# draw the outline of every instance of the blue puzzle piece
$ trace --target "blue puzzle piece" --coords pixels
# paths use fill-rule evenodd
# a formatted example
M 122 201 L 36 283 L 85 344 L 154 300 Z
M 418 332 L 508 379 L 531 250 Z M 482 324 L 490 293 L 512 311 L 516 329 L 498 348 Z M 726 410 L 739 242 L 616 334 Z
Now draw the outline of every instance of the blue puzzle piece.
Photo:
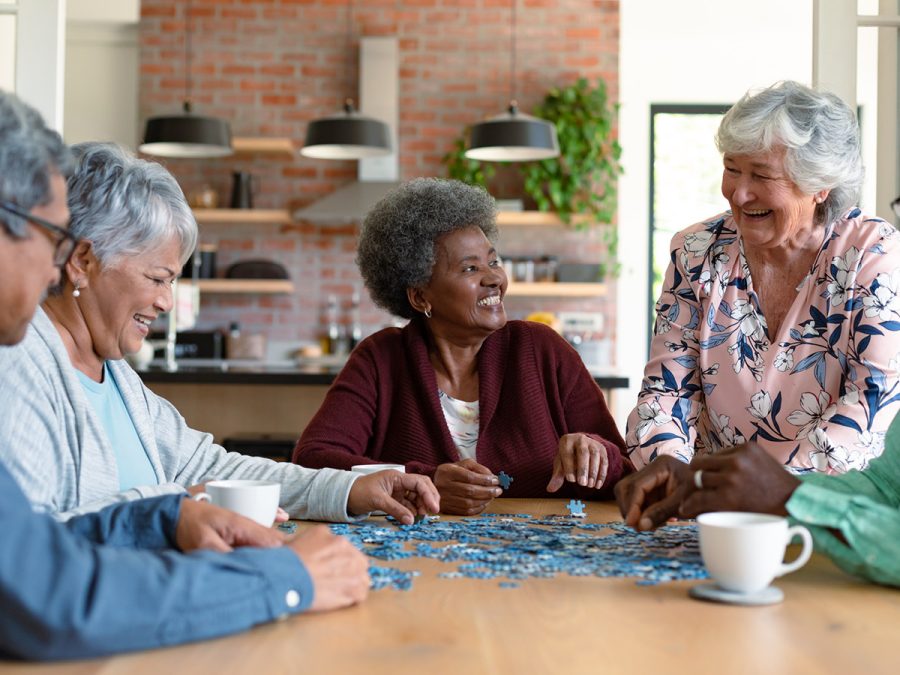
M 570 516 L 582 518 L 587 516 L 584 512 L 585 505 L 583 501 L 571 499 L 565 507 L 569 510 Z
M 503 490 L 508 490 L 511 484 L 514 480 L 511 476 L 507 475 L 504 471 L 501 471 L 498 476 L 499 482 Z

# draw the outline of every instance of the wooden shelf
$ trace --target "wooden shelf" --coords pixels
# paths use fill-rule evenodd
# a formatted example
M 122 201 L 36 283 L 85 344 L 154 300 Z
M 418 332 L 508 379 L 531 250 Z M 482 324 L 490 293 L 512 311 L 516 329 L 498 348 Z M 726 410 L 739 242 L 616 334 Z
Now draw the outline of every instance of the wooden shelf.
M 605 296 L 608 287 L 600 283 L 578 283 L 556 282 L 531 283 L 510 281 L 507 292 L 508 297 L 558 297 L 587 298 Z
M 292 158 L 295 153 L 295 148 L 293 142 L 290 138 L 274 137 L 232 137 L 232 146 L 236 154 L 259 154 L 272 155 L 284 158 Z
M 497 222 L 498 226 L 553 227 L 569 227 L 553 212 L 531 211 L 498 211 Z M 574 216 L 572 227 L 582 223 L 590 223 L 588 216 Z
M 198 223 L 205 224 L 290 224 L 292 220 L 290 211 L 286 209 L 193 209 L 193 213 Z
M 201 294 L 289 294 L 294 292 L 294 285 L 290 280 L 274 279 L 202 279 L 197 281 Z M 194 283 L 183 279 L 181 283 Z

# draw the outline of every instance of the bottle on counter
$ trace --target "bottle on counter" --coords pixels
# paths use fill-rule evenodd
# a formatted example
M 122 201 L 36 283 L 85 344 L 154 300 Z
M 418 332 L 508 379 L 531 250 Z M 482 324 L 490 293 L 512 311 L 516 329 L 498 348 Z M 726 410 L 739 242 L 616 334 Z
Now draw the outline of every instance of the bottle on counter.
M 356 291 L 351 295 L 350 316 L 349 349 L 352 351 L 362 338 L 362 331 L 360 309 L 360 294 Z
M 342 353 L 345 348 L 341 327 L 338 321 L 339 306 L 337 296 L 331 293 L 327 300 L 325 317 L 326 319 L 326 332 L 323 341 L 323 351 L 327 354 L 333 355 Z

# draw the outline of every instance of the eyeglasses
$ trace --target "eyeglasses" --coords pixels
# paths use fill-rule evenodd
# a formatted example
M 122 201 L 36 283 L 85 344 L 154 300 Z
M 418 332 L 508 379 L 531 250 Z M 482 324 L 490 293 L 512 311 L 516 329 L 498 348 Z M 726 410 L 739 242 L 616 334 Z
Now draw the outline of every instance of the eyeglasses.
M 51 234 L 55 244 L 53 264 L 58 267 L 63 267 L 69 260 L 79 240 L 68 230 L 35 216 L 12 203 L 0 200 L 0 209 L 4 210 L 21 218 Z

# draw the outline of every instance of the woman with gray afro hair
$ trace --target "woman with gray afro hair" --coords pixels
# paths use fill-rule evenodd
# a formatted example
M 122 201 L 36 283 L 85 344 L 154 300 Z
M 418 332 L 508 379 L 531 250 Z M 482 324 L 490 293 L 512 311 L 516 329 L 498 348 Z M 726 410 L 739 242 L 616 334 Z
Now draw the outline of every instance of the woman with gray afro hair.
M 789 80 L 745 95 L 724 115 L 715 138 L 723 160 L 722 193 L 731 209 L 683 230 L 672 239 L 670 263 L 657 306 L 656 332 L 638 401 L 627 422 L 626 441 L 631 459 L 639 467 L 664 454 L 688 463 L 696 453 L 713 453 L 754 443 L 792 471 L 840 473 L 862 467 L 882 452 L 886 429 L 900 409 L 898 359 L 900 348 L 900 241 L 893 227 L 879 218 L 867 216 L 856 206 L 863 174 L 856 114 L 838 97 Z M 703 469 L 690 486 L 737 484 Z M 753 510 L 737 487 L 727 495 L 745 510 Z
M 504 304 L 508 281 L 495 246 L 498 238 L 495 201 L 482 189 L 456 181 L 422 178 L 403 184 L 380 201 L 364 220 L 357 261 L 363 278 L 375 302 L 397 316 L 411 319 L 405 328 L 387 328 L 358 344 L 295 448 L 294 461 L 305 466 L 350 469 L 354 464 L 403 463 L 407 473 L 431 476 L 440 493 L 442 511 L 454 514 L 480 513 L 496 496 L 537 497 L 553 494 L 585 498 L 610 498 L 616 481 L 632 469 L 621 453 L 622 441 L 600 391 L 573 348 L 550 328 L 537 323 L 507 320 Z
M 392 314 L 409 320 L 416 314 L 407 297 L 407 288 L 419 288 L 430 280 L 435 260 L 436 243 L 442 236 L 454 231 L 471 227 L 478 227 L 492 244 L 497 242 L 496 207 L 493 198 L 483 189 L 457 181 L 421 177 L 404 184 L 377 203 L 365 218 L 359 243 L 357 262 L 363 279 L 374 301 Z

